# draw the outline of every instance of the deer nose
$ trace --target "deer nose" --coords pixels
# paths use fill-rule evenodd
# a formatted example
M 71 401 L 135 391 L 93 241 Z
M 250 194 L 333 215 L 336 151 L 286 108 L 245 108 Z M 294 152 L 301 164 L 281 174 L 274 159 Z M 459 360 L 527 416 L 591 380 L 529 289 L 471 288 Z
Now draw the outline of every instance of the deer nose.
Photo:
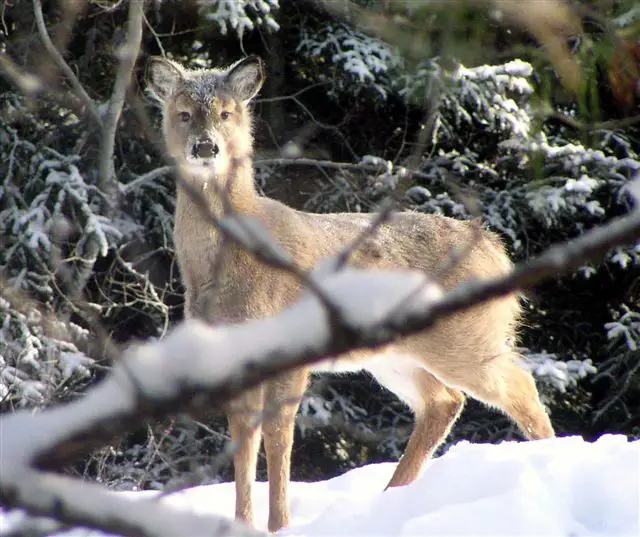
M 217 155 L 219 151 L 218 145 L 208 141 L 201 141 L 194 144 L 192 151 L 194 157 L 203 158 L 209 158 Z

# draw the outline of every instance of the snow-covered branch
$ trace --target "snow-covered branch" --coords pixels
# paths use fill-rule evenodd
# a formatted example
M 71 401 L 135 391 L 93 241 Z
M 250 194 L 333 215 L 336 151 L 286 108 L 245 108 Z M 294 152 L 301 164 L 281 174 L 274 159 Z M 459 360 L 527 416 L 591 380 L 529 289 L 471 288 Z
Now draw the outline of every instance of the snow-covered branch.
M 27 410 L 0 417 L 3 439 L 3 455 L 0 461 L 0 499 L 7 505 L 22 507 L 36 514 L 63 515 L 62 522 L 83 524 L 105 529 L 119 528 L 133 535 L 165 535 L 170 523 L 141 529 L 139 525 L 151 518 L 155 508 L 136 503 L 135 516 L 138 522 L 128 519 L 128 508 L 120 508 L 111 497 L 95 488 L 86 489 L 79 495 L 88 501 L 65 510 L 65 486 L 82 486 L 47 475 L 41 486 L 36 483 L 34 469 L 54 470 L 95 446 L 138 426 L 141 422 L 183 412 L 197 414 L 209 408 L 219 406 L 246 389 L 286 370 L 328 358 L 358 347 L 373 347 L 429 327 L 439 318 L 486 300 L 520 289 L 526 289 L 546 278 L 570 271 L 587 262 L 600 261 L 613 246 L 636 241 L 640 235 L 640 211 L 636 207 L 631 213 L 568 243 L 557 245 L 535 259 L 518 266 L 506 277 L 492 280 L 467 282 L 445 296 L 440 288 L 423 274 L 407 272 L 369 272 L 349 268 L 315 275 L 314 279 L 322 293 L 340 313 L 338 325 L 317 294 L 306 293 L 299 302 L 277 316 L 235 325 L 212 327 L 195 319 L 185 322 L 162 341 L 138 346 L 130 350 L 114 368 L 106 380 L 75 402 L 34 414 Z M 199 524 L 194 520 L 185 520 L 185 524 Z
M 19 473 L 3 467 L 3 476 L 1 480 L 0 498 L 5 505 L 19 505 L 35 515 L 54 517 L 61 522 L 76 525 L 83 525 L 117 534 L 139 537 L 173 537 L 177 535 L 258 537 L 265 534 L 237 522 L 219 517 L 196 515 L 173 508 L 152 498 L 132 500 L 107 490 L 99 485 L 53 474 L 19 468 Z

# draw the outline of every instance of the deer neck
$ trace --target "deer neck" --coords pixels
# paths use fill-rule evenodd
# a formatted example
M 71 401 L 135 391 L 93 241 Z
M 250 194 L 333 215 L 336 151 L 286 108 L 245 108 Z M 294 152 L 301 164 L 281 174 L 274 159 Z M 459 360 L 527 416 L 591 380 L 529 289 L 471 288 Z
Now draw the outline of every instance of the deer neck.
M 190 221 L 188 228 L 192 228 L 194 220 L 198 219 L 209 235 L 216 233 L 214 221 L 224 218 L 230 211 L 244 215 L 254 215 L 258 212 L 259 198 L 254 182 L 253 167 L 250 158 L 235 166 L 233 172 L 223 177 L 206 177 L 183 174 L 184 181 L 193 188 L 191 193 L 180 181 L 177 185 L 176 214 L 176 228 L 180 227 L 183 222 Z M 202 201 L 200 203 L 192 198 L 196 192 Z

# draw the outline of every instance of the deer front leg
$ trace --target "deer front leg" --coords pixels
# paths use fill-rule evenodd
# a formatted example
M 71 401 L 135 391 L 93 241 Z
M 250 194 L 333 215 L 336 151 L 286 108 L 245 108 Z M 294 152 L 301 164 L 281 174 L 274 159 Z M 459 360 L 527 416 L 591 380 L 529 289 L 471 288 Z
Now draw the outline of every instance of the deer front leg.
M 253 525 L 252 488 L 256 478 L 257 461 L 261 438 L 261 430 L 260 423 L 262 411 L 263 389 L 261 386 L 243 394 L 229 404 L 227 413 L 231 438 L 234 444 L 234 450 L 233 454 L 236 496 L 235 513 L 236 518 L 249 524 Z
M 290 515 L 289 511 L 288 488 L 290 480 L 291 456 L 293 444 L 295 424 L 295 419 L 300 403 L 301 398 L 306 388 L 308 377 L 307 370 L 296 370 L 280 377 L 268 383 L 265 388 L 265 417 L 263 426 L 269 485 L 269 514 L 268 527 L 269 531 L 274 532 L 289 524 Z
M 399 462 L 389 483 L 386 488 L 404 486 L 413 482 L 419 475 L 424 464 L 446 438 L 461 412 L 466 398 L 463 393 L 457 390 L 447 387 L 430 374 L 423 370 L 416 370 L 412 379 L 416 390 L 422 397 L 422 401 L 414 401 L 413 409 L 415 416 L 415 424 L 404 453 Z

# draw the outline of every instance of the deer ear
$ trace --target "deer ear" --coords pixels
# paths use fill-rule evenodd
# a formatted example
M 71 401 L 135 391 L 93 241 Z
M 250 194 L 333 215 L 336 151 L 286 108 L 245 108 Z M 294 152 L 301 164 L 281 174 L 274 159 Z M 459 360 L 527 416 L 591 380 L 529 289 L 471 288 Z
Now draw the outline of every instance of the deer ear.
M 242 101 L 247 102 L 251 100 L 260 90 L 264 82 L 266 75 L 263 61 L 257 56 L 250 56 L 239 61 L 232 66 L 227 73 L 225 83 L 235 97 Z
M 184 71 L 181 66 L 174 62 L 159 56 L 154 56 L 149 59 L 147 66 L 145 79 L 147 86 L 147 90 L 159 101 L 164 102 L 173 91 L 177 85 L 184 77 Z

